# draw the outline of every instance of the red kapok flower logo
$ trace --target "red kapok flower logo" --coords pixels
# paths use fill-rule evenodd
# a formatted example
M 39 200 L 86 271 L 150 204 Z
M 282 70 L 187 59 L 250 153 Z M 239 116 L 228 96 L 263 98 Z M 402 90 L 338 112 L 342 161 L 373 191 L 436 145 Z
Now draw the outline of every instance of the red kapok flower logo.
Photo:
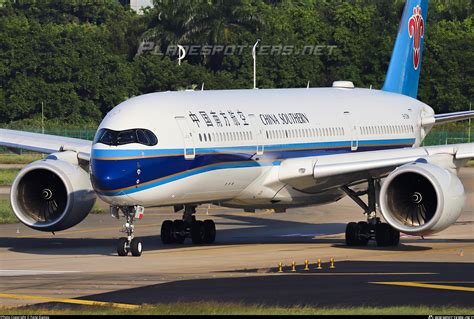
M 424 36 L 424 28 L 425 30 L 424 21 L 422 15 L 422 8 L 418 5 L 413 8 L 413 14 L 408 21 L 408 33 L 410 38 L 413 38 L 413 61 L 414 69 L 417 70 L 419 65 L 420 57 L 420 48 L 421 40 Z

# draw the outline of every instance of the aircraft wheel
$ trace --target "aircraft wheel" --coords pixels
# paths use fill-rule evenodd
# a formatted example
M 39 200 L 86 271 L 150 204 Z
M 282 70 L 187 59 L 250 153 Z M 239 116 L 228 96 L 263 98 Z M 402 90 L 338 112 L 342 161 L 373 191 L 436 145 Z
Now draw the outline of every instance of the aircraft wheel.
M 124 237 L 123 237 L 118 240 L 117 250 L 117 254 L 120 256 L 127 256 L 128 254 L 128 239 Z
M 390 244 L 392 246 L 398 246 L 400 239 L 400 232 L 394 228 L 390 226 L 391 235 L 391 239 Z
M 351 222 L 347 224 L 345 234 L 346 245 L 351 246 L 355 246 L 359 245 L 359 242 L 357 234 L 358 232 L 358 224 L 354 222 Z
M 130 250 L 133 256 L 141 256 L 143 247 L 143 245 L 142 241 L 138 238 L 133 238 L 130 244 Z
M 204 223 L 201 221 L 196 221 L 192 223 L 191 228 L 191 237 L 193 244 L 201 244 L 204 242 L 205 236 L 205 230 Z
M 216 229 L 215 224 L 213 220 L 206 220 L 203 222 L 204 232 L 204 243 L 212 243 L 215 241 L 216 235 Z
M 166 220 L 162 223 L 161 230 L 161 239 L 163 244 L 171 244 L 174 242 L 173 233 L 173 222 L 170 220 Z
M 376 230 L 375 232 L 377 245 L 382 247 L 389 246 L 397 246 L 399 242 L 400 237 L 400 233 L 388 224 L 386 223 L 381 223 L 376 225 Z
M 185 231 L 185 224 L 183 220 L 174 220 L 173 224 L 173 228 L 172 235 L 174 242 L 177 243 L 182 244 L 184 241 L 186 237 L 184 233 Z
M 358 227 L 357 228 L 357 235 L 359 243 L 359 245 L 364 246 L 365 246 L 368 244 L 370 232 L 370 227 L 368 223 L 362 221 L 357 223 Z

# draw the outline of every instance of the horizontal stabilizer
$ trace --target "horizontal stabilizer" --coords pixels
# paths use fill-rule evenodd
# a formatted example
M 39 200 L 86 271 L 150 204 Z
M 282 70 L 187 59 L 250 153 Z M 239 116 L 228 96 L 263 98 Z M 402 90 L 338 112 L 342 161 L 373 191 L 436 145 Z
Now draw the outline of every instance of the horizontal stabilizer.
M 470 118 L 474 118 L 474 111 L 465 111 L 461 112 L 458 112 L 441 114 L 435 115 L 435 125 L 445 124 L 446 123 L 453 122 L 470 119 Z

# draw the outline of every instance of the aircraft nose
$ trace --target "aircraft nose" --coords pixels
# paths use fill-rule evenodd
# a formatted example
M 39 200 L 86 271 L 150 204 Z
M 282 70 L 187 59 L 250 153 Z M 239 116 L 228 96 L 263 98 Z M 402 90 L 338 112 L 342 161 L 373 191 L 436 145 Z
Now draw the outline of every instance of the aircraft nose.
M 97 156 L 91 156 L 91 181 L 95 190 L 100 194 L 111 195 L 120 193 L 131 186 L 135 185 L 136 176 L 134 164 L 136 165 L 133 161 L 127 160 L 121 160 L 110 158 L 105 158 Z

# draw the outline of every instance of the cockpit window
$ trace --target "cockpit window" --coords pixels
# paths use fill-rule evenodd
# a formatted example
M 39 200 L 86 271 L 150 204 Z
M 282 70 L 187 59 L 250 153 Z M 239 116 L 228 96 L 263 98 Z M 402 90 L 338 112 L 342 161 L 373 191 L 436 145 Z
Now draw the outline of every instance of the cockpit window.
M 156 145 L 158 141 L 154 133 L 149 130 L 145 129 L 131 129 L 120 131 L 116 131 L 108 129 L 102 128 L 97 133 L 94 140 L 94 143 L 100 143 L 113 146 L 122 145 L 133 143 L 137 143 L 145 145 L 150 146 Z

